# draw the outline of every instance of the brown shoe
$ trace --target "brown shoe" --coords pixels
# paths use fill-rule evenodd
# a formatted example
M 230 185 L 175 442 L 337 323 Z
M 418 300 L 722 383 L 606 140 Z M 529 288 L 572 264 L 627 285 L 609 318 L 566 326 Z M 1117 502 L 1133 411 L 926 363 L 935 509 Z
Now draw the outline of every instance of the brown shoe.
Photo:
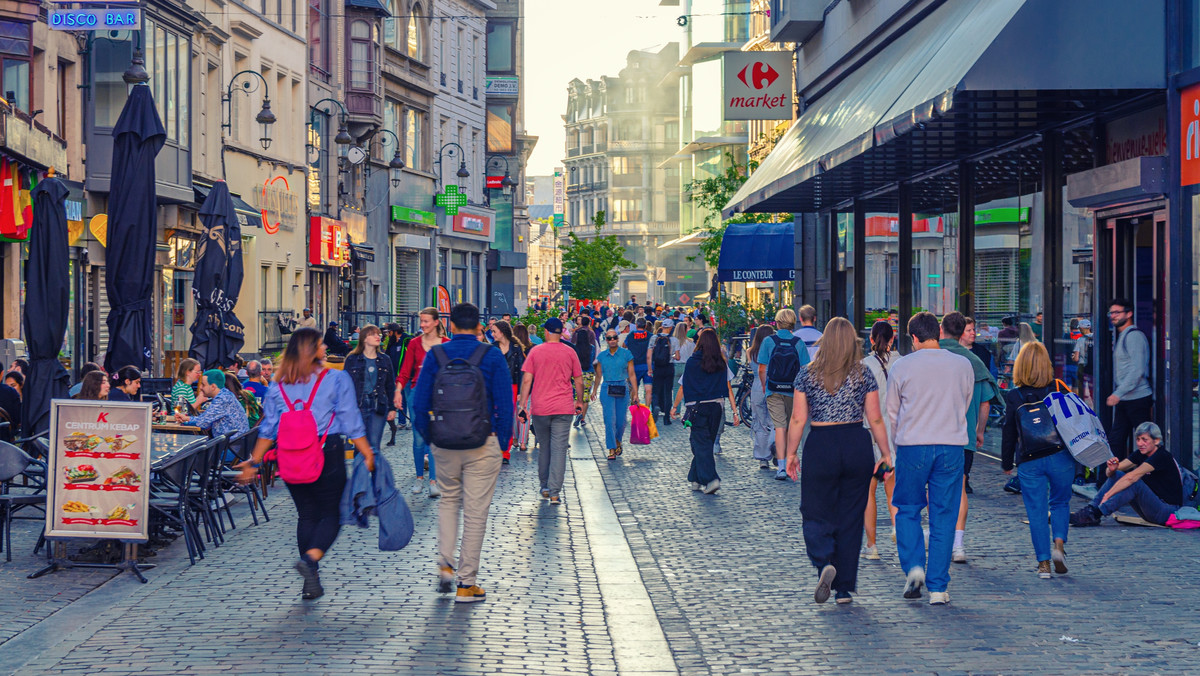
M 1042 579 L 1051 579 L 1051 562 L 1047 560 L 1038 562 L 1038 576 Z
M 1054 566 L 1054 572 L 1058 574 L 1066 574 L 1068 570 L 1065 560 L 1065 543 L 1060 539 L 1055 539 L 1052 546 L 1052 559 Z

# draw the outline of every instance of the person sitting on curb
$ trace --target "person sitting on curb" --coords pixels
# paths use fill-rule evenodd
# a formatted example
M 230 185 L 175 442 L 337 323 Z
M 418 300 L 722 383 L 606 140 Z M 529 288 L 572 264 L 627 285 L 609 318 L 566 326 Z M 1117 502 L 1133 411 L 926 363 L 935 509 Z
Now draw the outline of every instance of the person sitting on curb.
M 1081 527 L 1100 525 L 1102 518 L 1111 515 L 1126 505 L 1131 505 L 1144 520 L 1159 525 L 1165 525 L 1169 517 L 1182 506 L 1195 506 L 1198 490 L 1195 474 L 1181 471 L 1173 456 L 1163 447 L 1163 437 L 1160 428 L 1154 422 L 1144 422 L 1134 432 L 1136 451 L 1123 461 L 1111 457 L 1106 466 L 1107 479 L 1090 503 L 1070 516 L 1070 526 Z

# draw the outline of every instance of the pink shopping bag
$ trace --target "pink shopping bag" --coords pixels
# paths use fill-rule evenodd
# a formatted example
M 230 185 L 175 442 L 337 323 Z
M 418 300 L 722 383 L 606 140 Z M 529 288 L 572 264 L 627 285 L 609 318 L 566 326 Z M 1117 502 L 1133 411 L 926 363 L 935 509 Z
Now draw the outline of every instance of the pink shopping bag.
M 649 425 L 651 413 L 650 409 L 643 405 L 634 404 L 629 409 L 631 416 L 630 443 L 637 445 L 648 445 L 651 439 Z

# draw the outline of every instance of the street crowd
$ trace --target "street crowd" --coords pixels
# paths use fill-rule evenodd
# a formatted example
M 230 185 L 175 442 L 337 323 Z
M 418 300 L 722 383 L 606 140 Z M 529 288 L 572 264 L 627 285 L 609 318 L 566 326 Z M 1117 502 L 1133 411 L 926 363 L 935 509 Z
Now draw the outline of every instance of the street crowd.
M 1072 392 L 1072 386 L 1057 378 L 1046 348 L 1026 323 L 1003 354 L 978 349 L 976 322 L 958 313 L 917 312 L 907 323 L 908 354 L 900 356 L 895 321 L 874 321 L 865 345 L 851 322 L 837 316 L 818 330 L 813 307 L 780 310 L 742 341 L 722 342 L 706 309 L 639 305 L 633 298 L 623 307 L 591 302 L 533 323 L 486 317 L 472 304 L 456 304 L 446 317 L 432 307 L 419 311 L 419 334 L 407 336 L 399 325 L 353 327 L 350 348 L 339 370 L 326 363 L 332 349 L 346 346 L 332 324 L 324 334 L 311 322 L 296 327 L 278 361 L 252 361 L 206 371 L 192 358 L 181 361 L 169 399 L 177 423 L 232 436 L 257 425 L 260 438 L 250 458 L 237 465 L 241 482 L 253 481 L 265 463 L 274 462 L 298 509 L 296 568 L 305 599 L 323 595 L 318 566 L 338 535 L 348 477 L 344 455 L 347 439 L 374 472 L 385 431 L 412 428 L 413 493 L 440 499 L 437 589 L 467 603 L 487 598 L 477 578 L 490 505 L 499 475 L 514 451 L 537 450 L 539 495 L 551 505 L 561 505 L 570 429 L 586 425 L 589 407 L 599 402 L 608 460 L 617 460 L 627 449 L 624 441 L 650 443 L 649 428 L 683 422 L 693 451 L 685 484 L 703 496 L 721 488 L 715 461 L 730 409 L 735 427 L 747 410 L 753 441 L 749 454 L 778 481 L 800 481 L 805 546 L 816 573 L 814 601 L 853 602 L 859 558 L 878 559 L 878 504 L 884 501 L 905 578 L 902 597 L 948 604 L 951 564 L 967 562 L 964 540 L 974 454 L 984 443 L 989 417 L 999 421 L 1002 469 L 1017 478 L 1005 487 L 1023 497 L 1038 577 L 1067 574 L 1068 527 L 1093 526 L 1127 505 L 1153 525 L 1200 521 L 1197 477 L 1174 461 L 1153 421 L 1148 340 L 1134 324 L 1131 303 L 1113 299 L 1108 316 L 1114 328 L 1112 418 L 1106 426 L 1112 458 L 1098 468 L 1082 467 L 1049 420 L 1048 397 Z M 71 394 L 84 399 L 136 400 L 141 376 L 132 366 L 109 374 L 90 362 Z M 21 363 L 14 363 L 0 388 L 0 415 L 19 404 Z M 1068 511 L 1072 485 L 1095 473 L 1097 497 L 1073 515 Z M 1091 344 L 1080 339 L 1069 361 L 1089 364 Z M 1009 362 L 998 381 L 996 359 Z

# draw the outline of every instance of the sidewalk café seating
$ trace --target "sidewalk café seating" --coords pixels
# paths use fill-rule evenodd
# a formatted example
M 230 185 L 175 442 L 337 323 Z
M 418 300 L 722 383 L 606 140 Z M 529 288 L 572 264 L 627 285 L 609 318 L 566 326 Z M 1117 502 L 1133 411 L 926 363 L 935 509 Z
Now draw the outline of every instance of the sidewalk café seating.
M 14 445 L 0 441 L 0 516 L 3 520 L 3 531 L 0 535 L 0 548 L 5 551 L 6 561 L 12 561 L 11 521 L 15 518 L 30 518 L 14 516 L 20 510 L 29 508 L 40 509 L 42 513 L 40 520 L 45 520 L 46 496 L 44 490 L 45 464 L 33 458 Z M 12 493 L 12 480 L 17 477 L 22 477 L 30 468 L 39 469 L 43 478 L 41 488 L 35 488 L 35 492 Z M 35 553 L 42 543 L 44 537 L 40 535 Z
M 207 458 L 206 452 L 213 442 L 209 439 L 199 438 L 173 455 L 156 471 L 157 481 L 153 487 L 150 502 L 151 513 L 159 516 L 151 521 L 151 531 L 161 539 L 165 538 L 168 527 L 183 533 L 191 565 L 195 564 L 196 557 L 204 559 L 204 547 L 199 534 L 199 515 L 194 511 L 190 497 L 196 478 L 197 465 Z
M 255 526 L 259 524 L 256 508 L 261 509 L 265 520 L 269 522 L 269 518 L 262 497 L 259 492 L 258 482 L 254 482 L 244 485 L 239 484 L 237 480 L 241 472 L 231 467 L 249 458 L 258 440 L 259 428 L 251 428 L 249 431 L 234 438 L 229 444 L 229 449 L 233 455 L 231 466 L 221 470 L 222 490 L 235 492 L 244 495 L 248 502 Z
M 220 469 L 223 455 L 229 441 L 224 435 L 213 438 L 200 452 L 203 456 L 194 466 L 195 482 L 189 489 L 188 494 L 192 508 L 203 522 L 206 539 L 216 547 L 223 545 L 225 528 L 220 512 L 223 494 L 220 490 L 221 481 L 218 473 Z M 228 504 L 224 505 L 228 513 Z M 230 513 L 230 520 L 232 528 L 232 517 Z

